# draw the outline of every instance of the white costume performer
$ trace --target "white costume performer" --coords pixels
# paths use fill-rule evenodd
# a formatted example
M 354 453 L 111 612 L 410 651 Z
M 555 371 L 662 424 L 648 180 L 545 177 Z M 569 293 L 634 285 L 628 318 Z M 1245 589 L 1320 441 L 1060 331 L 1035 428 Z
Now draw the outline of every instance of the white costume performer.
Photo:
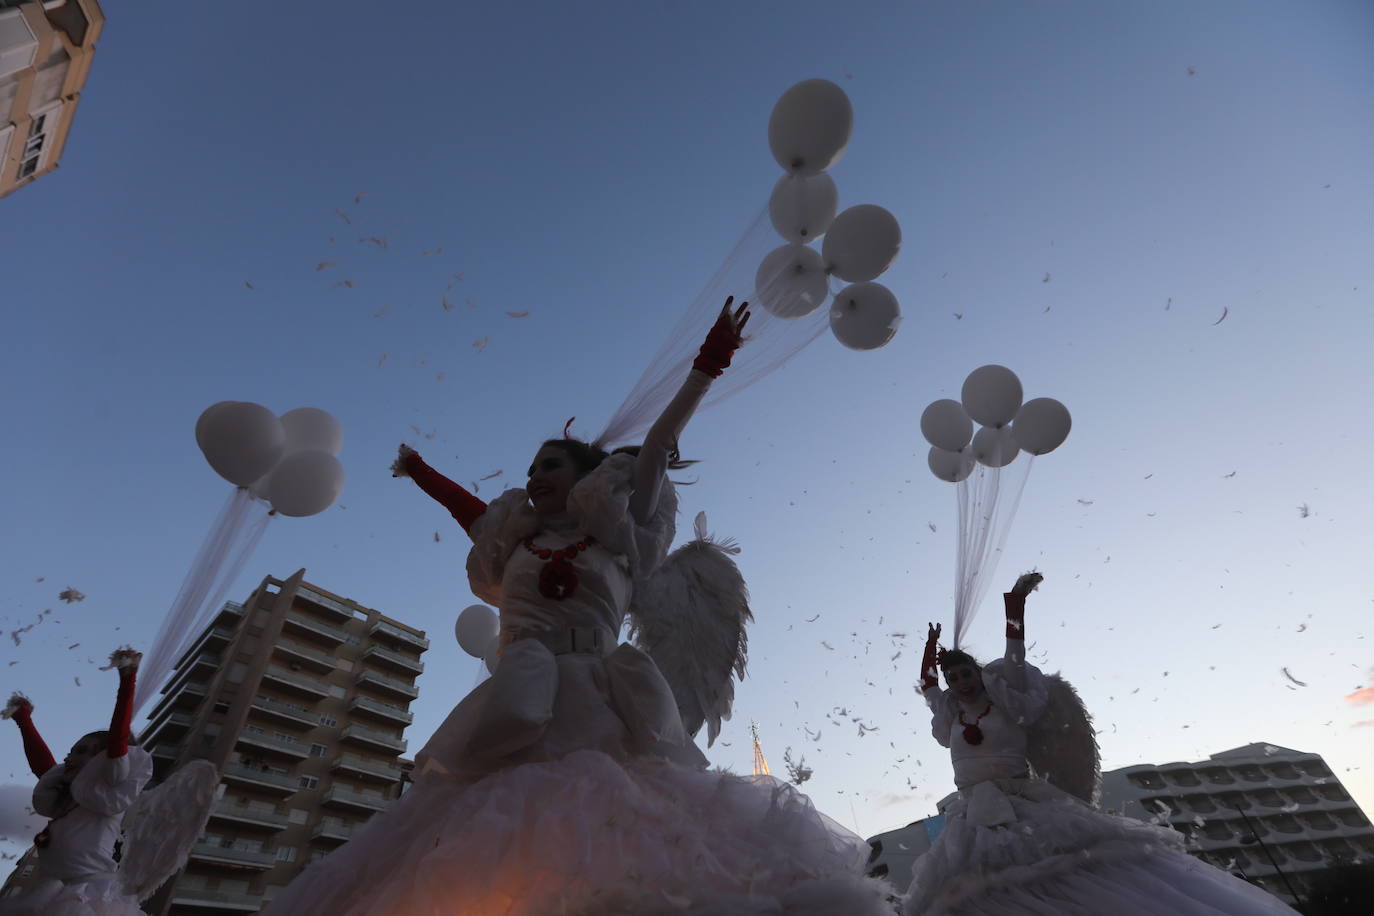
M 35 840 L 37 864 L 33 882 L 22 895 L 0 900 L 0 916 L 142 916 L 139 904 L 184 863 L 188 849 L 203 829 L 219 776 L 208 763 L 191 764 L 154 791 L 142 792 L 154 772 L 151 755 L 129 743 L 138 654 L 124 649 L 111 655 L 111 666 L 119 669 L 120 687 L 109 731 L 86 734 L 72 749 L 64 762 L 58 765 L 33 724 L 30 702 L 16 693 L 1 714 L 19 725 L 29 765 L 39 780 L 32 799 L 35 812 L 51 820 Z M 123 830 L 125 837 L 123 859 L 118 864 L 112 854 Z
M 1040 576 L 1024 577 L 1006 598 L 1008 622 L 1006 656 L 980 670 L 961 652 L 940 657 L 951 688 L 941 691 L 935 676 L 937 627 L 932 627 L 922 671 L 923 694 L 933 713 L 932 735 L 951 751 L 958 797 L 945 811 L 945 827 L 930 850 L 917 860 L 911 886 L 903 902 L 903 916 L 1277 916 L 1294 912 L 1275 897 L 1185 853 L 1181 835 L 1169 829 L 1103 813 L 1095 805 L 1099 778 L 1097 748 L 1091 721 L 1072 687 L 1057 676 L 1047 676 L 1024 660 L 1024 600 Z
M 548 492 L 542 456 L 571 456 L 567 439 L 541 448 L 527 490 L 509 490 L 487 507 L 404 449 L 396 467 L 451 510 L 474 539 L 467 570 L 475 594 L 499 606 L 504 650 L 494 674 L 459 703 L 417 757 L 415 785 L 342 847 L 304 872 L 263 912 L 269 916 L 464 916 L 574 914 L 891 914 L 884 884 L 861 877 L 868 849 L 862 840 L 820 816 L 805 796 L 783 783 L 708 770 L 690 735 L 708 721 L 712 738 L 732 703 L 731 671 L 742 671 L 747 595 L 726 550 L 701 536 L 670 556 L 678 498 L 664 475 L 678 434 L 707 388 L 712 374 L 702 361 L 637 455 L 613 454 L 574 482 L 562 512 L 535 513 Z M 617 642 L 628 613 L 642 648 Z

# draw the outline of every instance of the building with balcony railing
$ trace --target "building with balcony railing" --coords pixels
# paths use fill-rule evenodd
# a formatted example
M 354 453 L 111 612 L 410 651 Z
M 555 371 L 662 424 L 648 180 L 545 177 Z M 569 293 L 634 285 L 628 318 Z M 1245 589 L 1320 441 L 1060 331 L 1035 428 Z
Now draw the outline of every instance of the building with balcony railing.
M 221 770 L 221 786 L 205 832 L 184 869 L 144 907 L 153 915 L 255 912 L 308 863 L 345 843 L 357 828 L 398 796 L 405 784 L 408 762 L 398 758 L 408 745 L 403 733 L 413 719 L 407 705 L 419 695 L 413 679 L 424 669 L 419 656 L 429 646 L 424 634 L 373 610 L 303 581 L 304 570 L 287 579 L 266 578 L 243 605 L 229 601 L 185 649 L 139 736 L 153 755 L 158 780 L 191 759 L 208 759 Z
M 1357 862 L 1374 862 L 1374 826 L 1320 756 L 1260 742 L 1211 755 L 1206 761 L 1131 766 L 1103 773 L 1102 804 L 1104 810 L 1173 827 L 1184 835 L 1189 852 L 1208 863 L 1251 881 L 1293 905 L 1306 886 L 1326 870 Z

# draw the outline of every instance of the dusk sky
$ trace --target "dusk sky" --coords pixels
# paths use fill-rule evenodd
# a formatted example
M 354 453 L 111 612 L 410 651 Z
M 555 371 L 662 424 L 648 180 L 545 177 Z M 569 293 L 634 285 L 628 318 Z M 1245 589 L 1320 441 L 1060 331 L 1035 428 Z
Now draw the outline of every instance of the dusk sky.
M 954 785 L 915 685 L 926 621 L 951 621 L 957 523 L 953 488 L 929 474 L 919 414 L 986 362 L 1014 368 L 1030 397 L 1055 396 L 1074 412 L 1069 441 L 1036 461 L 970 647 L 985 658 L 1001 654 L 1000 591 L 1033 566 L 1046 575 L 1026 617 L 1033 660 L 1076 684 L 1100 728 L 1104 767 L 1188 760 L 1256 741 L 1322 754 L 1367 812 L 1373 812 L 1374 593 L 1369 570 L 1374 341 L 1373 7 L 1366 2 L 693 4 L 299 3 L 262 7 L 106 0 L 108 21 L 60 170 L 0 202 L 0 376 L 5 408 L 1 446 L 0 689 L 26 691 L 56 753 L 107 721 L 116 678 L 95 668 L 121 642 L 147 649 L 230 486 L 206 466 L 192 435 L 200 411 L 224 399 L 328 409 L 344 425 L 347 484 L 338 505 L 313 519 L 276 518 L 229 597 L 242 601 L 263 576 L 294 574 L 426 631 L 432 641 L 408 738 L 413 754 L 473 684 L 478 668 L 451 636 L 456 613 L 472 602 L 463 568 L 467 539 L 445 511 L 387 469 L 404 440 L 441 471 L 491 497 L 522 480 L 536 447 L 576 414 L 582 435 L 598 430 L 760 211 L 779 172 L 765 141 L 770 107 L 793 82 L 834 79 L 854 103 L 854 138 L 833 171 L 842 204 L 881 203 L 902 221 L 903 251 L 883 281 L 903 303 L 901 330 L 883 350 L 851 352 L 826 333 L 781 370 L 694 419 L 680 442 L 695 485 L 681 489 L 680 537 L 703 508 L 714 530 L 738 539 L 755 610 L 749 672 L 711 762 L 748 772 L 752 720 L 777 775 L 787 748 L 815 771 L 804 787 L 821 810 L 867 836 L 928 815 Z M 13 732 L 0 759 L 0 806 L 21 807 L 32 780 Z

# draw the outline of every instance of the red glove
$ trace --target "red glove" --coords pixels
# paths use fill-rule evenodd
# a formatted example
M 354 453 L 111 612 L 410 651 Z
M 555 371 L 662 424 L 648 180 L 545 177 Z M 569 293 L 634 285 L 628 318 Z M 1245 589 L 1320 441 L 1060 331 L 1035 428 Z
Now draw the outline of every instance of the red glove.
M 20 729 L 25 753 L 29 766 L 34 775 L 40 778 L 58 764 L 31 720 L 33 706 L 25 699 L 20 701 L 19 707 L 13 714 L 13 718 Z
M 107 755 L 111 758 L 123 757 L 128 754 L 137 668 L 132 666 L 119 669 L 120 684 L 108 734 Z
M 1037 587 L 1044 578 L 1041 574 L 1033 572 L 1024 575 L 1019 578 L 1011 591 L 1003 595 L 1007 625 L 1005 638 L 1025 641 L 1024 625 L 1025 603 L 1027 595 Z
M 742 316 L 736 326 L 729 310 L 734 298 L 729 296 L 721 314 L 710 330 L 693 364 L 693 369 L 717 379 L 730 364 L 734 353 L 741 344 L 740 332 L 750 316 L 743 312 L 749 303 L 744 303 L 739 310 Z
M 424 492 L 444 506 L 459 523 L 466 533 L 470 533 L 471 526 L 487 510 L 487 504 L 461 486 L 429 467 L 416 452 L 410 451 L 402 458 L 402 465 L 407 475 L 411 477 Z
M 927 642 L 924 651 L 921 668 L 921 689 L 923 693 L 927 691 L 938 687 L 938 640 L 941 629 L 937 626 L 930 626 Z

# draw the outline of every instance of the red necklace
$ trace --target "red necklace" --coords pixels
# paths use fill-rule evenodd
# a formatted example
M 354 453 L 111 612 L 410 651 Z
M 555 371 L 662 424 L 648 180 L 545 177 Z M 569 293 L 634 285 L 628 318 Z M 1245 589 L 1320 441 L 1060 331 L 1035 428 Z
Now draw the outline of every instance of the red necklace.
M 597 542 L 590 536 L 560 549 L 536 547 L 532 535 L 522 542 L 526 550 L 537 557 L 547 561 L 541 569 L 539 576 L 539 592 L 545 597 L 555 600 L 563 600 L 575 594 L 579 582 L 579 578 L 570 560 Z
M 961 708 L 957 719 L 963 727 L 963 737 L 967 744 L 976 746 L 982 743 L 984 739 L 983 733 L 978 724 L 991 710 L 992 705 L 990 701 L 986 709 L 976 718 L 974 723 L 968 723 L 964 721 L 964 714 Z

